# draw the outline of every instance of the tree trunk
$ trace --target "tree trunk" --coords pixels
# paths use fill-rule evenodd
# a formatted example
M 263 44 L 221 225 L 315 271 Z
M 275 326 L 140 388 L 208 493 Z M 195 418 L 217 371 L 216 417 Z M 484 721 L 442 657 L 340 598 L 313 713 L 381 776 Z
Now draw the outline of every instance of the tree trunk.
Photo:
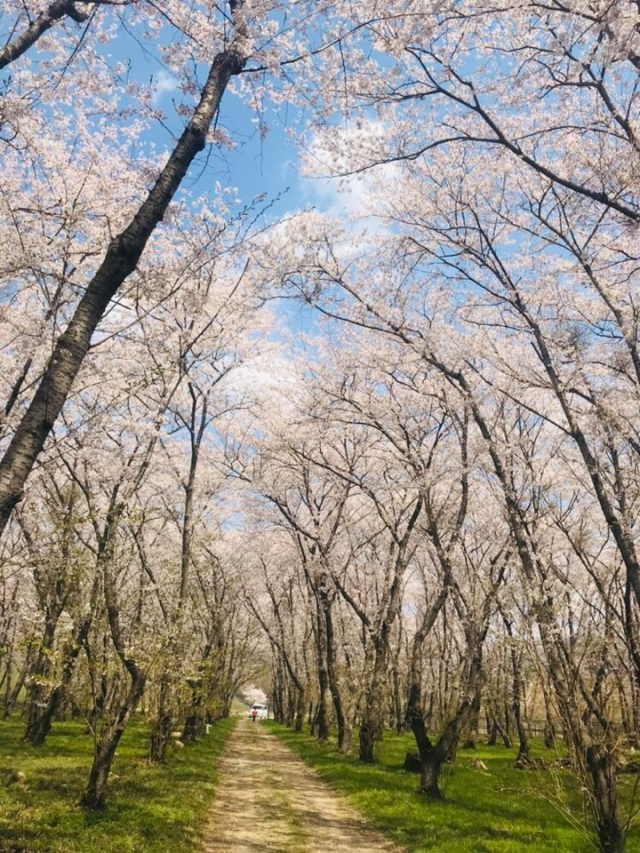
M 545 720 L 544 731 L 544 744 L 547 749 L 555 749 L 555 728 L 547 711 L 547 713 Z
M 520 702 L 514 695 L 513 711 L 519 740 L 519 746 L 518 755 L 516 761 L 516 766 L 521 767 L 529 767 L 532 763 L 530 754 L 528 736 L 522 718 Z
M 317 620 L 316 632 L 317 654 L 318 702 L 314 724 L 314 733 L 321 742 L 328 740 L 329 734 L 329 725 L 327 701 L 329 693 L 329 679 L 327 667 L 327 648 L 326 615 L 322 603 L 319 599 L 316 610 Z M 316 589 L 316 596 L 320 595 Z
M 407 722 L 413 733 L 415 738 L 422 767 L 426 763 L 429 756 L 433 750 L 433 745 L 429 739 L 423 713 L 421 706 L 421 687 L 419 683 L 413 683 L 410 688 L 408 700 L 407 717 Z
M 507 731 L 503 728 L 496 719 L 495 724 L 502 740 L 503 744 L 506 749 L 512 749 L 512 741 L 510 736 Z
M 509 637 L 510 653 L 512 669 L 512 687 L 513 693 L 512 710 L 519 742 L 519 748 L 515 766 L 519 768 L 531 767 L 532 765 L 526 728 L 522 716 L 522 704 L 525 690 L 520 659 L 514 646 L 513 621 L 503 613 L 503 620 Z
M 89 647 L 85 645 L 89 662 L 93 703 L 87 718 L 87 726 L 89 733 L 95 736 L 97 725 L 100 718 L 105 711 L 109 695 L 108 662 L 108 636 L 105 632 L 102 639 L 102 652 L 101 659 L 98 663 L 89 652 Z
M 419 792 L 432 799 L 445 799 L 439 785 L 441 768 L 445 760 L 446 756 L 440 750 L 434 749 L 421 761 L 421 775 L 419 788 Z
M 9 718 L 14 708 L 32 665 L 32 657 L 34 653 L 34 649 L 31 643 L 28 648 L 24 662 L 14 686 L 10 689 L 7 683 L 7 690 L 5 694 L 4 705 L 4 718 Z
M 430 608 L 425 613 L 421 624 L 414 637 L 412 649 L 406 717 L 406 724 L 414 734 L 421 764 L 421 791 L 424 783 L 431 793 L 434 788 L 434 776 L 429 763 L 430 758 L 433 752 L 433 745 L 428 735 L 422 703 L 423 650 L 425 641 L 445 603 L 448 593 L 447 587 L 443 586 Z M 437 788 L 438 769 L 435 773 L 435 788 Z M 433 691 L 430 700 L 430 705 L 433 706 Z
M 359 759 L 362 763 L 370 764 L 375 762 L 375 743 L 380 739 L 382 731 L 382 713 L 381 690 L 383 669 L 386 663 L 386 654 L 384 648 L 378 648 L 375 653 L 374 670 L 365 700 L 365 706 L 360 724 L 359 739 Z
M 359 733 L 359 759 L 361 763 L 370 764 L 375 762 L 375 751 L 376 733 L 373 719 L 374 715 L 369 708 L 369 711 L 365 710 L 365 715 L 361 722 Z M 367 700 L 368 709 L 370 704 Z
M 25 31 L 0 50 L 0 69 L 4 68 L 24 54 L 45 33 L 59 20 L 68 17 L 79 23 L 85 21 L 89 16 L 89 10 L 75 8 L 75 0 L 54 0 L 45 10 L 31 21 Z
M 13 659 L 13 655 L 11 652 L 6 664 L 4 688 L 4 712 L 3 716 L 6 720 L 10 715 L 9 698 L 12 692 Z
M 59 337 L 30 404 L 16 430 L 0 464 L 0 536 L 3 531 L 15 506 L 21 498 L 26 481 L 52 430 L 90 346 L 92 335 L 120 286 L 135 269 L 151 235 L 164 216 L 194 158 L 205 147 L 207 133 L 231 77 L 240 73 L 247 61 L 240 46 L 247 34 L 245 25 L 237 24 L 235 36 L 228 47 L 218 53 L 213 61 L 197 107 L 149 194 L 126 229 L 111 241 L 104 258 L 92 280 L 88 284 L 66 329 Z M 237 0 L 232 8 L 243 6 L 242 0 Z
M 42 745 L 48 731 L 45 723 L 43 728 L 42 717 L 46 712 L 50 697 L 49 677 L 52 669 L 52 657 L 55 633 L 58 620 L 58 613 L 54 616 L 47 614 L 43 635 L 34 669 L 30 675 L 31 683 L 28 694 L 27 715 L 27 720 L 23 739 L 35 746 Z M 49 714 L 49 726 L 53 715 Z
M 171 686 L 165 673 L 161 679 L 159 695 L 157 716 L 151 732 L 149 759 L 155 763 L 163 763 L 166 759 L 166 755 L 174 722 L 171 698 Z
M 353 732 L 352 727 L 344 717 L 342 723 L 338 725 L 338 748 L 341 754 L 350 754 L 352 747 L 352 742 Z
M 601 744 L 597 744 L 589 747 L 586 754 L 587 764 L 593 780 L 594 808 L 600 853 L 624 853 L 625 843 L 625 835 L 619 811 L 617 788 L 617 775 L 616 760 L 611 751 Z
M 478 703 L 471 715 L 466 727 L 466 733 L 463 745 L 463 749 L 476 750 L 479 738 L 480 714 L 480 704 Z
M 352 731 L 345 714 L 342 699 L 341 692 L 336 670 L 335 657 L 335 641 L 331 603 L 327 601 L 324 611 L 326 626 L 327 648 L 327 671 L 329 686 L 336 718 L 338 733 L 338 749 L 343 754 L 349 753 L 351 747 Z
M 465 682 L 465 692 L 453 718 L 447 723 L 437 743 L 431 747 L 425 730 L 423 736 L 423 751 L 421 755 L 421 777 L 419 792 L 431 798 L 442 799 L 443 795 L 439 785 L 439 778 L 443 763 L 454 755 L 461 735 L 467 725 L 479 712 L 481 700 L 482 672 L 482 647 L 488 624 L 488 620 L 480 631 L 472 625 L 465 629 L 469 659 Z M 414 720 L 414 731 L 420 727 L 417 716 Z M 420 741 L 416 738 L 418 743 L 420 748 Z
M 555 747 L 556 728 L 551 713 L 551 699 L 547 688 L 544 683 L 542 685 L 545 704 L 545 715 L 544 732 L 543 736 L 544 740 L 544 744 L 547 749 L 554 749 Z
M 436 799 L 443 799 L 443 794 L 439 786 L 440 773 L 443 763 L 454 753 L 463 729 L 473 714 L 476 704 L 476 697 L 465 696 L 453 719 L 449 721 L 437 743 L 425 752 L 424 759 L 421 755 L 421 776 L 419 792 Z
M 294 729 L 296 733 L 301 733 L 303 729 L 306 702 L 305 691 L 302 689 L 298 689 L 298 698 L 295 716 L 295 720 Z
M 196 741 L 198 737 L 202 735 L 203 729 L 203 720 L 202 709 L 203 703 L 202 680 L 198 679 L 192 686 L 192 695 L 189 709 L 186 716 L 182 734 L 182 741 L 185 743 L 192 743 Z
M 50 731 L 52 723 L 60 704 L 64 689 L 61 683 L 51 692 L 46 703 L 38 715 L 30 719 L 28 730 L 28 738 L 26 734 L 25 737 L 33 746 L 38 747 L 44 744 L 46 738 Z
M 135 710 L 144 690 L 145 680 L 143 674 L 138 674 L 133 680 L 128 694 L 121 706 L 116 718 L 104 731 L 97 745 L 93 764 L 91 768 L 87 789 L 80 804 L 89 809 L 99 809 L 104 807 L 106 799 L 108 779 L 116 750 L 131 716 Z
M 93 705 L 89 713 L 87 721 L 87 726 L 90 733 L 94 734 L 96 730 L 98 722 L 104 711 L 108 695 L 108 681 L 106 673 L 102 673 L 99 682 L 99 689 L 95 695 Z

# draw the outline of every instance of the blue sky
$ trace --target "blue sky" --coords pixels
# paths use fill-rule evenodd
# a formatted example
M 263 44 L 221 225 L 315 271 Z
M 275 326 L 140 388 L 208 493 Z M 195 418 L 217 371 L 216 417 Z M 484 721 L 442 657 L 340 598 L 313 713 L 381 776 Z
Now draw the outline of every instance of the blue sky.
M 256 209 L 267 208 L 265 222 L 311 206 L 329 214 L 347 217 L 358 205 L 357 193 L 340 195 L 337 180 L 310 178 L 299 173 L 300 155 L 298 146 L 289 133 L 301 124 L 299 114 L 294 106 L 284 104 L 277 109 L 265 103 L 265 113 L 259 117 L 268 127 L 267 134 L 261 134 L 256 115 L 233 91 L 233 85 L 224 93 L 217 125 L 233 142 L 233 146 L 209 145 L 192 165 L 181 189 L 196 197 L 214 191 L 216 184 L 237 190 L 236 196 L 245 205 L 250 205 L 256 196 L 265 196 Z M 103 51 L 110 65 L 114 60 L 126 63 L 129 69 L 129 77 L 151 92 L 152 103 L 165 114 L 163 122 L 155 121 L 144 135 L 143 143 L 154 147 L 158 153 L 170 150 L 184 126 L 185 118 L 176 112 L 176 105 L 194 103 L 193 96 L 183 94 L 153 46 L 146 44 L 143 50 L 131 31 L 119 27 L 117 39 L 104 45 Z M 278 314 L 292 333 L 306 332 L 312 335 L 318 332 L 317 317 L 312 310 L 301 305 L 285 302 L 278 307 Z M 207 70 L 202 67 L 200 76 L 203 80 Z
M 192 166 L 183 185 L 185 189 L 198 193 L 214 187 L 217 180 L 223 187 L 236 187 L 242 203 L 249 204 L 255 196 L 266 193 L 268 200 L 284 194 L 282 200 L 273 207 L 274 214 L 280 214 L 318 202 L 324 194 L 315 195 L 310 180 L 300 180 L 297 170 L 298 156 L 296 146 L 286 132 L 285 124 L 293 125 L 298 117 L 294 107 L 284 107 L 278 112 L 268 110 L 262 118 L 270 130 L 262 139 L 254 113 L 229 89 L 222 99 L 218 125 L 234 141 L 235 147 L 231 150 L 225 146 L 210 145 Z M 188 102 L 177 88 L 177 82 L 164 67 L 160 58 L 151 51 L 143 50 L 130 31 L 119 27 L 117 39 L 106 44 L 103 52 L 110 59 L 125 62 L 130 66 L 129 76 L 153 91 L 153 101 L 166 115 L 165 127 L 156 122 L 145 136 L 145 141 L 153 143 L 159 152 L 172 146 L 171 132 L 178 136 L 184 125 L 184 119 L 176 114 L 174 103 Z

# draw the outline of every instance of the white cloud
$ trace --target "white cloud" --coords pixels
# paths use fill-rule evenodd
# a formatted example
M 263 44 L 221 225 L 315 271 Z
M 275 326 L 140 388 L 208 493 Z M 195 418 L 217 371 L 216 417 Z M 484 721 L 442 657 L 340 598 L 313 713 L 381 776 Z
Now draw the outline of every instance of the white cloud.
M 153 79 L 152 84 L 152 89 L 151 102 L 154 107 L 158 105 L 163 96 L 177 90 L 178 86 L 177 80 L 166 70 L 162 69 Z
M 400 166 L 396 163 L 384 163 L 368 166 L 384 157 L 384 126 L 379 121 L 369 121 L 350 128 L 328 127 L 324 133 L 315 133 L 309 140 L 303 155 L 299 189 L 303 198 L 322 213 L 332 217 L 358 224 L 371 232 L 379 232 L 383 226 L 374 218 L 379 214 L 381 197 L 393 192 L 393 187 L 397 184 Z M 347 173 L 369 165 L 356 175 Z

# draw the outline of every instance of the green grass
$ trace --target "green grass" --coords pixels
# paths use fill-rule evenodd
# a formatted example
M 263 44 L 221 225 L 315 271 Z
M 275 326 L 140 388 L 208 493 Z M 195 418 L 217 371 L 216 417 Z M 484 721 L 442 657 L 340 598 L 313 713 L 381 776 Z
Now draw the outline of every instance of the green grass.
M 378 747 L 378 764 L 367 766 L 340 755 L 333 744 L 321 745 L 305 733 L 300 735 L 269 721 L 270 729 L 319 773 L 333 787 L 343 791 L 351 802 L 377 827 L 411 853 L 527 853 L 593 853 L 594 848 L 586 830 L 571 824 L 584 822 L 577 790 L 568 771 L 519 771 L 512 767 L 516 752 L 499 747 L 480 746 L 474 751 L 460 750 L 455 764 L 442 770 L 446 801 L 430 802 L 417 794 L 417 776 L 403 770 L 404 754 L 416 745 L 411 735 L 400 736 L 387 732 L 384 740 Z M 640 852 L 640 834 L 636 826 L 630 833 L 627 846 L 628 853 Z M 472 757 L 481 758 L 489 768 L 487 773 L 471 769 Z M 626 777 L 621 784 L 628 798 L 633 780 Z M 534 754 L 543 755 L 543 750 L 534 748 Z
M 234 720 L 225 720 L 211 728 L 211 732 L 197 744 L 179 751 L 172 748 L 166 766 L 154 767 L 146 759 L 148 748 L 148 729 L 141 719 L 129 726 L 119 746 L 113 766 L 113 774 L 106 808 L 93 814 L 77 805 L 85 787 L 92 758 L 92 740 L 78 723 L 56 724 L 43 747 L 36 749 L 21 743 L 23 726 L 19 720 L 0 721 L 0 853 L 192 853 L 197 849 L 199 837 L 214 795 L 216 780 L 216 763 L 235 724 Z M 17 771 L 25 773 L 26 783 L 6 785 L 7 777 Z
M 237 697 L 233 697 L 231 705 L 231 716 L 237 716 L 244 717 L 248 716 L 250 705 L 244 702 Z

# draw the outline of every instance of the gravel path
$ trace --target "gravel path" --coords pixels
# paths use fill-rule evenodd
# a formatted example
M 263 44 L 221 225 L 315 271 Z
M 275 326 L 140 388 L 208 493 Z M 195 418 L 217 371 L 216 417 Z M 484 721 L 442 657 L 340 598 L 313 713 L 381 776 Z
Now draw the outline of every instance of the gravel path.
M 202 853 L 357 853 L 400 853 L 400 851 L 368 826 L 365 820 L 284 745 L 258 722 L 243 719 L 237 725 L 220 764 L 218 791 L 205 835 Z

